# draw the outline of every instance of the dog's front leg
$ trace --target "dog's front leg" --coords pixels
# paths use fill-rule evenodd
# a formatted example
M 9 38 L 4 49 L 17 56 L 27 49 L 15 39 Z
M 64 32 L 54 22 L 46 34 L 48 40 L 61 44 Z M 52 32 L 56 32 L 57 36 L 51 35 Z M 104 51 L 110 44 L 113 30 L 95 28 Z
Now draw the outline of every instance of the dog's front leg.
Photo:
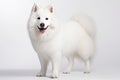
M 61 53 L 59 53 L 55 54 L 52 58 L 52 73 L 50 77 L 53 78 L 57 78 L 59 74 L 59 70 L 61 63 Z
M 39 77 L 47 76 L 46 75 L 47 68 L 48 62 L 49 61 L 42 58 L 38 59 L 40 60 L 41 67 L 41 71 L 36 75 Z

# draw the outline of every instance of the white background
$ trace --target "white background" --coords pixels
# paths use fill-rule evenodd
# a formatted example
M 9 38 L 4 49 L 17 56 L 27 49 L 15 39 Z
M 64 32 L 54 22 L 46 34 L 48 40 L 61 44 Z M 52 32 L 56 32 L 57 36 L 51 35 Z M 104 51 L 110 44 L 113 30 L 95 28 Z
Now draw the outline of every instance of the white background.
M 118 0 L 55 0 L 54 3 L 54 8 L 56 12 L 57 17 L 61 24 L 68 20 L 73 14 L 80 13 L 80 12 L 85 13 L 92 17 L 96 23 L 97 35 L 96 39 L 97 49 L 96 53 L 92 66 L 93 72 L 101 71 L 110 71 L 119 72 L 120 70 L 120 1 Z M 40 69 L 40 64 L 37 55 L 33 49 L 31 44 L 29 38 L 27 31 L 27 23 L 30 12 L 34 2 L 38 3 L 43 7 L 47 6 L 50 2 L 50 0 L 0 0 L 0 70 L 18 70 L 25 69 L 29 70 Z M 76 63 L 73 69 L 81 69 L 84 65 Z M 66 60 L 63 64 L 63 69 L 66 65 Z

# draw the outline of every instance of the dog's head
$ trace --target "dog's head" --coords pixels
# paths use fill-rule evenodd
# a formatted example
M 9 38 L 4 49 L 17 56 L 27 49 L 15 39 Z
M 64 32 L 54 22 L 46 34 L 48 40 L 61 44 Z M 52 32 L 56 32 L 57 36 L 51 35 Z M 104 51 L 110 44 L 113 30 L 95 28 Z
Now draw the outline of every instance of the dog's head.
M 53 13 L 54 15 L 53 11 L 53 7 L 51 6 L 49 6 L 45 8 L 41 8 L 39 5 L 35 4 L 34 5 L 32 9 L 30 18 L 29 22 L 29 26 L 31 26 L 31 27 L 36 29 L 40 34 L 45 34 L 48 30 L 49 29 L 53 29 L 54 28 L 53 24 L 54 26 L 54 17 Z
M 57 26 L 56 25 L 56 19 L 54 14 L 53 7 L 51 5 L 46 7 L 47 8 L 41 8 L 39 5 L 35 4 L 34 5 L 32 9 L 31 14 L 29 18 L 28 24 L 28 28 L 29 32 L 32 36 L 32 37 L 35 36 L 41 39 L 41 41 L 44 41 L 52 39 L 56 34 L 56 32 L 59 32 L 56 30 L 59 30 Z

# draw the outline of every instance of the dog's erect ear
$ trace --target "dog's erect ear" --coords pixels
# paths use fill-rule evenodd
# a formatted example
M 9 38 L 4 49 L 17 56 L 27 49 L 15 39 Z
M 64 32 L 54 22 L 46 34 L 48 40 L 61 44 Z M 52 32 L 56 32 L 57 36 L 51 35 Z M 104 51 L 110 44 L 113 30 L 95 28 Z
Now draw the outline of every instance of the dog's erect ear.
M 35 2 L 32 9 L 32 12 L 37 12 L 39 8 L 39 7 Z
M 52 13 L 53 13 L 53 6 L 49 5 L 51 6 L 48 6 L 48 10 Z

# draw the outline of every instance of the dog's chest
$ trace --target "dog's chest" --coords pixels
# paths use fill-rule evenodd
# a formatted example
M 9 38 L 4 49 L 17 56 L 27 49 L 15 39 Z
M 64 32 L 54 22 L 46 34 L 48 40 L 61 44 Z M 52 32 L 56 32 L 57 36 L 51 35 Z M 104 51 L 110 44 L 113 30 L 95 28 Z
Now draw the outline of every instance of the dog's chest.
M 58 41 L 57 40 L 54 40 L 46 42 L 41 42 L 39 41 L 33 42 L 34 47 L 37 53 L 41 54 L 42 55 L 50 55 L 55 53 L 59 51 L 60 51 L 60 45 Z

